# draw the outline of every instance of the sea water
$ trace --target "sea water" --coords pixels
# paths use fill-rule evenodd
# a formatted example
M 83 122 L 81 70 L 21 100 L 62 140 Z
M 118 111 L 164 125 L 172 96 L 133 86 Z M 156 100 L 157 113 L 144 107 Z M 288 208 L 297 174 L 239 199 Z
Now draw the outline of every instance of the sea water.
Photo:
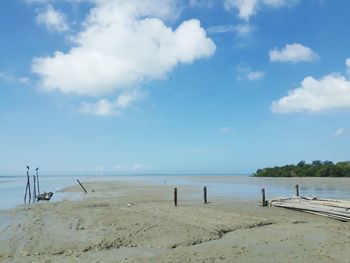
M 16 207 L 16 206 L 24 203 L 24 199 L 27 182 L 27 176 L 0 176 L 0 209 L 8 209 Z M 59 192 L 59 190 L 72 185 L 76 184 L 76 177 L 66 176 L 39 176 L 40 188 L 40 193 L 47 192 L 55 192 L 51 199 L 53 201 L 59 201 L 65 198 L 75 198 L 77 194 L 71 193 L 63 193 Z M 31 189 L 32 199 L 33 201 L 33 177 L 30 177 L 30 185 Z M 88 177 L 80 177 L 80 180 L 84 180 Z M 27 201 L 29 200 L 29 196 L 27 193 Z
M 40 192 L 55 192 L 51 201 L 59 201 L 64 198 L 73 199 L 81 198 L 84 195 L 80 193 L 67 193 L 59 192 L 59 190 L 72 185 L 77 185 L 76 179 L 83 181 L 113 181 L 134 182 L 157 185 L 168 185 L 176 187 L 187 186 L 192 186 L 201 190 L 203 186 L 207 186 L 209 198 L 234 198 L 259 200 L 261 188 L 265 188 L 266 194 L 268 199 L 274 197 L 289 197 L 295 194 L 295 185 L 300 184 L 300 194 L 304 196 L 311 196 L 325 198 L 350 199 L 350 178 L 260 178 L 238 175 L 160 175 L 146 175 L 90 176 L 40 176 Z M 24 203 L 24 197 L 27 180 L 26 176 L 0 176 L 0 209 L 10 209 Z M 31 176 L 31 187 L 33 187 L 33 179 Z

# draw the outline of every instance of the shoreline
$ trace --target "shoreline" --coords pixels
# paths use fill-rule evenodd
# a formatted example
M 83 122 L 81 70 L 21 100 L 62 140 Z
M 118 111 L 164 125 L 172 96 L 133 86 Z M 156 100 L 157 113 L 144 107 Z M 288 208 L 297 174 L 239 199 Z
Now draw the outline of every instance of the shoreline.
M 244 199 L 255 200 L 259 199 L 261 189 L 265 188 L 267 197 L 270 198 L 284 196 L 286 197 L 294 195 L 296 183 L 300 186 L 301 195 L 325 198 L 350 200 L 350 178 L 336 178 L 322 177 L 318 178 L 312 177 L 285 177 L 281 178 L 269 177 L 255 177 L 235 175 L 218 175 L 214 176 L 204 175 L 193 175 L 189 176 L 185 175 L 173 175 L 169 176 L 163 175 L 155 176 L 107 176 L 85 177 L 79 178 L 83 183 L 106 182 L 136 183 L 141 184 L 159 186 L 167 186 L 171 185 L 174 187 L 191 186 L 198 189 L 202 189 L 204 185 L 208 187 L 209 196 L 224 199 Z M 5 190 L 6 195 L 0 200 L 0 211 L 5 210 L 10 210 L 22 205 L 23 188 L 19 181 L 13 181 L 8 184 L 12 186 L 7 190 L 7 183 L 0 184 L 1 190 Z M 52 201 L 60 201 L 66 198 L 62 191 L 64 188 L 77 185 L 76 177 L 63 177 L 62 181 L 59 177 L 43 177 L 42 180 L 45 184 L 43 190 L 55 192 Z M 72 194 L 71 199 L 79 199 L 79 190 L 76 195 Z M 17 184 L 16 190 L 12 187 Z
M 338 221 L 304 213 L 271 207 L 265 208 L 258 206 L 258 201 L 234 199 L 213 199 L 209 194 L 209 204 L 203 204 L 201 188 L 189 186 L 180 186 L 179 192 L 178 208 L 173 205 L 173 185 L 148 185 L 137 182 L 83 182 L 89 193 L 81 200 L 40 203 L 0 212 L 10 218 L 10 222 L 0 226 L 0 262 L 71 262 L 76 260 L 84 262 L 241 262 L 271 262 L 272 256 L 275 262 L 349 262 L 350 255 L 347 249 L 349 244 L 350 230 L 347 224 Z M 63 190 L 67 192 L 81 192 L 79 184 Z

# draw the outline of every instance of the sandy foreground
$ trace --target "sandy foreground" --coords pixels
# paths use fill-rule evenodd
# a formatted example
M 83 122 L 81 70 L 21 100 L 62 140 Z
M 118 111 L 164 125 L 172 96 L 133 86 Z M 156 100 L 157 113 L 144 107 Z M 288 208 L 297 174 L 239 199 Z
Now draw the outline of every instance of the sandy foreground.
M 210 204 L 203 204 L 201 192 L 190 187 L 179 187 L 179 207 L 173 207 L 173 187 L 165 185 L 141 185 L 141 183 L 109 182 L 84 183 L 89 192 L 82 200 L 74 201 L 50 202 L 24 206 L 11 210 L 0 212 L 0 262 L 309 262 L 350 262 L 350 224 L 303 213 L 272 207 L 264 208 L 258 206 L 258 200 L 214 199 Z M 77 186 L 64 190 L 81 192 L 81 188 Z

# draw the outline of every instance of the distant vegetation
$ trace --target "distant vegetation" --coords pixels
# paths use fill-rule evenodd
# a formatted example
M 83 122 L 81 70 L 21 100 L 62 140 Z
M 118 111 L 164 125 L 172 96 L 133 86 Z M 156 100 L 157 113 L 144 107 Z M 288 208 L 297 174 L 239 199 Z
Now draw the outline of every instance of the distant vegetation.
M 253 174 L 253 176 L 260 177 L 350 177 L 350 162 L 339 162 L 335 164 L 330 161 L 326 161 L 322 162 L 322 161 L 317 160 L 308 165 L 305 161 L 301 161 L 296 165 L 287 165 L 279 167 L 278 166 L 271 168 L 258 169 L 256 173 Z

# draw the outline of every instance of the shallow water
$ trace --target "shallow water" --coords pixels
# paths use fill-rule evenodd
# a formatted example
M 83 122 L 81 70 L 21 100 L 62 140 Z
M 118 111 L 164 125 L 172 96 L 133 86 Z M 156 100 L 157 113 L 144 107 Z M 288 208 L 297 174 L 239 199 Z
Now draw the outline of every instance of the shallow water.
M 76 179 L 83 181 L 112 181 L 137 182 L 147 184 L 168 185 L 181 188 L 181 186 L 192 186 L 202 190 L 202 186 L 207 186 L 209 198 L 233 198 L 252 199 L 259 200 L 261 188 L 265 188 L 267 198 L 282 196 L 287 197 L 295 194 L 295 185 L 300 184 L 300 194 L 304 196 L 313 196 L 327 198 L 350 199 L 350 178 L 256 178 L 247 176 L 227 175 L 202 175 L 134 175 L 132 176 L 92 176 L 88 177 L 64 176 L 40 176 L 40 192 L 49 191 L 55 192 L 51 201 L 59 201 L 65 198 L 72 199 L 78 199 L 82 197 L 82 193 L 67 193 L 57 192 L 62 188 L 73 185 L 77 185 Z M 20 177 L 0 177 L 0 209 L 8 209 L 13 208 L 18 205 L 23 204 L 23 200 L 26 184 L 26 176 Z
M 27 180 L 26 176 L 20 177 L 2 176 L 4 177 L 0 177 L 0 209 L 10 209 L 16 206 L 24 203 L 24 196 L 26 188 Z M 70 193 L 65 193 L 56 192 L 61 189 L 71 185 L 76 184 L 76 177 L 69 177 L 67 176 L 57 177 L 42 176 L 39 178 L 40 182 L 40 192 L 55 192 L 51 199 L 53 201 L 59 201 L 65 198 L 78 198 L 80 194 Z M 31 178 L 31 189 L 33 192 L 33 178 Z M 87 177 L 81 177 L 80 180 L 85 180 Z M 29 200 L 29 197 L 26 198 Z

